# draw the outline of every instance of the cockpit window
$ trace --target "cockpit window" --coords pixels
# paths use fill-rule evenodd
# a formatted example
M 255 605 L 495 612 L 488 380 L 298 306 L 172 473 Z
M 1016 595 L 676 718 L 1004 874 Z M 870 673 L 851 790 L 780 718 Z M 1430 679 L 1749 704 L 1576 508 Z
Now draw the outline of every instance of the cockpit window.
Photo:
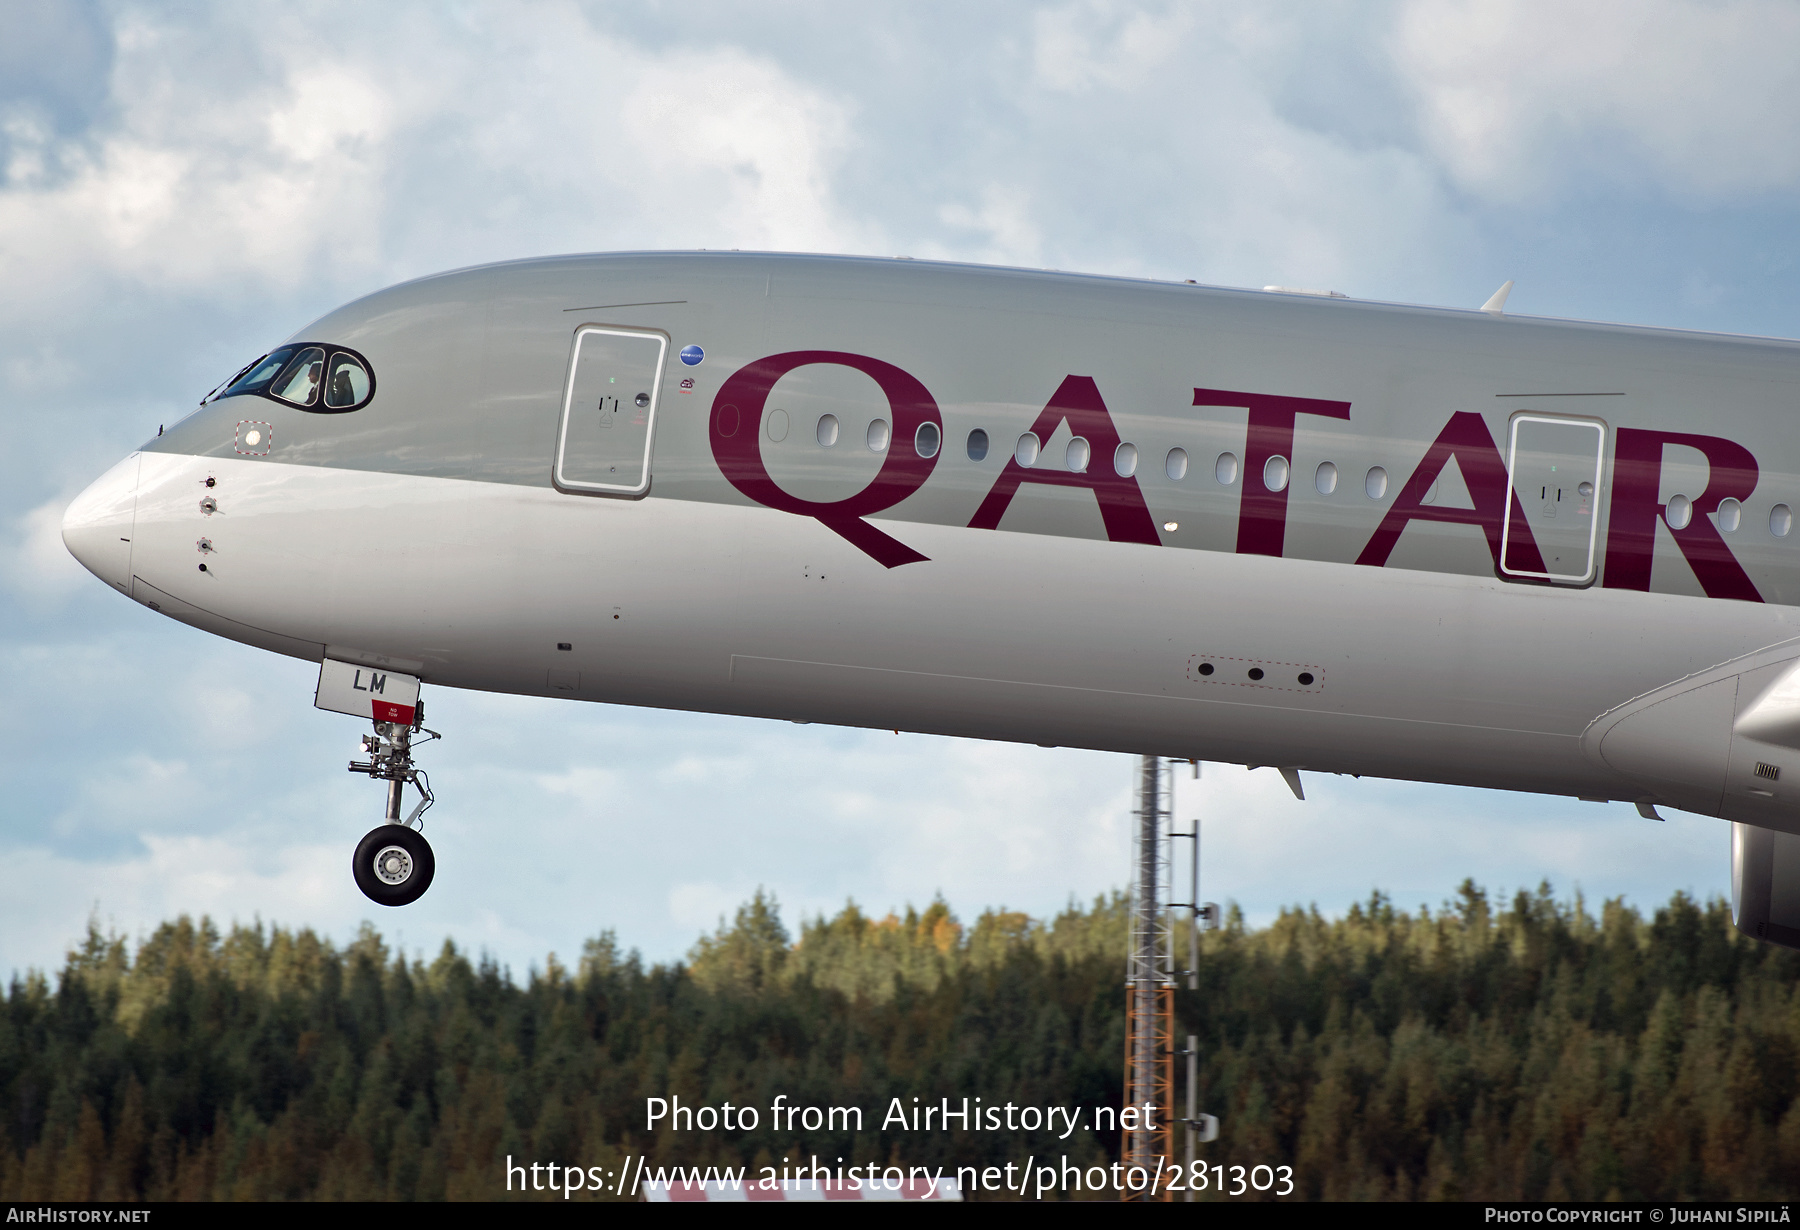
M 260 392 L 281 370 L 296 351 L 297 347 L 282 347 L 254 363 L 237 377 L 221 396 L 228 396 L 252 392 Z
M 269 392 L 274 396 L 298 406 L 309 406 L 316 400 L 325 362 L 325 353 L 322 348 L 310 347 L 297 353 L 270 385 Z
M 376 380 L 365 357 L 343 348 L 324 344 L 299 343 L 281 347 L 246 367 L 216 398 L 255 394 L 317 413 L 341 413 L 359 409 L 371 400 Z
M 325 396 L 325 406 L 330 409 L 347 409 L 366 400 L 370 384 L 369 374 L 363 364 L 353 355 L 342 351 L 332 356 Z

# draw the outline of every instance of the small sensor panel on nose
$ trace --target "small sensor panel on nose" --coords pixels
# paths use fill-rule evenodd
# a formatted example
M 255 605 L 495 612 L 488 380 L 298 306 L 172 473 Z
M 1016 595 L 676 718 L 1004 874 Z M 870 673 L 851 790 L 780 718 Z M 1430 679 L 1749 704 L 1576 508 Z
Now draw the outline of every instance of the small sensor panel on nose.
M 266 456 L 269 452 L 272 445 L 272 424 L 262 421 L 244 420 L 237 423 L 235 451 L 241 455 Z

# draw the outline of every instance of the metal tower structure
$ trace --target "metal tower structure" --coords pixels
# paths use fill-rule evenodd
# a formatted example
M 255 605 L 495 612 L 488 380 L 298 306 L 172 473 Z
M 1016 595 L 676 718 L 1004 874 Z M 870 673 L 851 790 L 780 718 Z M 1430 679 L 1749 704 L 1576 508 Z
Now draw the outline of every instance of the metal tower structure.
M 1171 1173 L 1178 1168 L 1173 1152 L 1174 1105 L 1173 1058 L 1186 1056 L 1186 1145 L 1185 1169 L 1190 1177 L 1196 1160 L 1196 1145 L 1218 1139 L 1218 1117 L 1198 1112 L 1198 1036 L 1189 1033 L 1184 1050 L 1174 1046 L 1173 993 L 1178 976 L 1185 976 L 1189 990 L 1198 990 L 1200 931 L 1216 929 L 1221 918 L 1218 905 L 1199 901 L 1199 820 L 1196 816 L 1187 832 L 1175 830 L 1172 820 L 1174 763 L 1143 755 L 1137 762 L 1134 850 L 1130 904 L 1130 947 L 1126 975 L 1127 1016 L 1125 1102 L 1138 1126 L 1124 1128 L 1122 1158 L 1128 1183 L 1120 1198 L 1130 1201 L 1170 1200 Z M 1188 901 L 1176 901 L 1173 865 L 1174 842 L 1188 840 Z M 1187 967 L 1181 971 L 1173 966 L 1175 911 L 1187 910 Z M 1128 1182 L 1135 1167 L 1145 1176 L 1163 1176 L 1132 1191 Z M 1192 1185 L 1184 1183 L 1186 1201 L 1195 1199 Z M 1193 761 L 1194 778 L 1200 778 L 1200 764 Z
M 1123 1120 L 1124 1201 L 1168 1200 L 1167 1180 L 1175 1161 L 1170 1150 L 1174 1108 L 1172 1073 L 1174 977 L 1169 903 L 1172 772 L 1159 756 L 1140 756 L 1138 761 L 1134 859 L 1130 905 L 1130 952 L 1126 977 L 1127 1017 L 1124 1103 L 1131 1116 Z M 1130 1181 L 1136 1167 L 1143 1187 L 1133 1192 Z M 1161 1175 L 1161 1183 L 1152 1184 L 1151 1177 Z

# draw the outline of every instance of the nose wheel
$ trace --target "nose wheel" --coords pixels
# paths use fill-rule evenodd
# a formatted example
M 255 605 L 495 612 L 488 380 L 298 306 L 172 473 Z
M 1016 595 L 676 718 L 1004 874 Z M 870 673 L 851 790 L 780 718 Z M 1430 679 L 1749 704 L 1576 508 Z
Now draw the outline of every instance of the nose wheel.
M 399 907 L 417 900 L 429 887 L 435 874 L 435 859 L 430 845 L 421 832 L 423 814 L 435 802 L 426 773 L 412 764 L 413 735 L 422 732 L 428 742 L 441 736 L 422 727 L 423 707 L 419 705 L 413 723 L 375 721 L 373 734 L 362 737 L 362 749 L 370 758 L 350 763 L 349 770 L 387 783 L 386 822 L 362 837 L 353 856 L 352 869 L 357 887 L 374 903 Z M 401 817 L 404 787 L 410 783 L 419 793 L 420 799 L 408 815 Z
M 371 901 L 388 906 L 406 905 L 418 899 L 429 887 L 435 873 L 435 860 L 431 847 L 423 834 L 402 824 L 386 823 L 369 832 L 359 843 L 353 858 L 353 874 L 358 887 Z

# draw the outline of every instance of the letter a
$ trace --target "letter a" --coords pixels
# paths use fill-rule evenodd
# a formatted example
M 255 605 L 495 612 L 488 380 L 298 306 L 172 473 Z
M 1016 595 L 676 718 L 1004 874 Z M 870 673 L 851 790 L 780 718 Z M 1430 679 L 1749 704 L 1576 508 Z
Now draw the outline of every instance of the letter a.
M 1509 498 L 1513 507 L 1515 535 L 1509 543 L 1510 564 L 1522 571 L 1544 571 L 1543 562 L 1516 497 L 1510 493 L 1506 466 L 1480 413 L 1458 411 L 1450 419 L 1426 453 L 1355 562 L 1362 565 L 1384 566 L 1409 521 L 1421 521 L 1478 525 L 1485 533 L 1497 573 L 1500 566 L 1502 527 Z M 1465 509 L 1423 504 L 1424 498 L 1452 456 L 1456 459 L 1475 508 Z
M 1022 482 L 1087 488 L 1095 493 L 1109 541 L 1161 545 L 1155 525 L 1134 476 L 1120 476 L 1112 461 L 1121 441 L 1093 378 L 1071 375 L 1065 378 L 1030 430 L 1042 441 L 1047 441 L 1064 420 L 1068 422 L 1073 435 L 1087 439 L 1090 446 L 1089 470 L 1075 473 L 1064 468 L 1028 468 L 1020 465 L 1015 455 L 1008 460 L 1002 472 L 969 523 L 969 528 L 996 529 Z

